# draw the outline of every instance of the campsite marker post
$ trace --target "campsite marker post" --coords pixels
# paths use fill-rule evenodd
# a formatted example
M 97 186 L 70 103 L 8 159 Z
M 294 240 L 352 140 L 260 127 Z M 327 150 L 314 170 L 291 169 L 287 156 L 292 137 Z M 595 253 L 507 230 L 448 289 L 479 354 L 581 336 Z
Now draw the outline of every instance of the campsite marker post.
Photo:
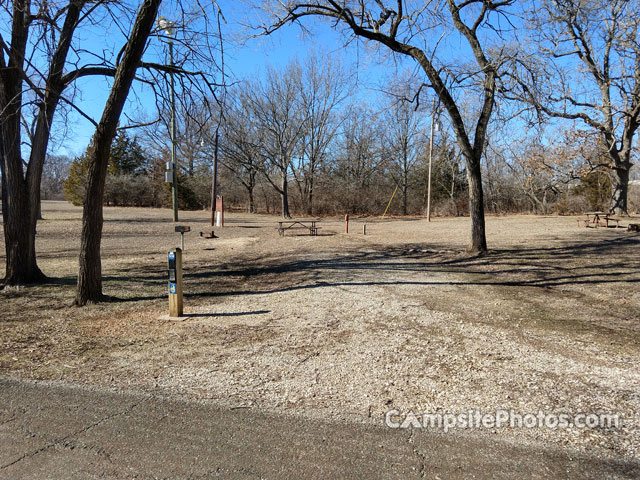
M 182 251 L 180 248 L 176 248 L 168 253 L 168 272 L 169 280 L 168 284 L 169 290 L 169 317 L 181 317 L 183 314 L 183 298 L 182 275 Z

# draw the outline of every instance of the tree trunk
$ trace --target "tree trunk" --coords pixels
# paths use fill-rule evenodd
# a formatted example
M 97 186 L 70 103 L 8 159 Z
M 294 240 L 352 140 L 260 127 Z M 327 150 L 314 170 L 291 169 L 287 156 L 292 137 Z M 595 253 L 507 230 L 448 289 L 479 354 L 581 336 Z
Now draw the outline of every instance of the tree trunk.
M 255 213 L 255 205 L 253 188 L 249 188 L 248 191 L 249 202 L 248 209 L 248 213 L 253 214 Z
M 281 185 L 281 189 L 280 193 L 281 197 L 281 212 L 283 218 L 291 218 L 289 209 L 288 194 L 288 185 L 287 174 L 286 170 L 282 172 Z
M 102 290 L 100 247 L 103 222 L 103 200 L 108 161 L 112 142 L 115 136 L 118 122 L 146 44 L 147 39 L 151 31 L 161 0 L 145 0 L 139 10 L 130 36 L 115 75 L 113 85 L 87 155 L 89 164 L 88 169 L 87 192 L 84 204 L 77 293 L 75 303 L 80 306 L 105 299 Z
M 38 195 L 37 208 L 37 220 L 43 220 L 42 211 L 42 201 L 41 194 Z
M 15 1 L 14 6 L 14 14 L 12 34 L 12 44 L 17 46 L 10 51 L 9 66 L 13 67 L 3 74 L 0 83 L 0 109 L 6 113 L 1 116 L 3 149 L 2 162 L 7 178 L 7 197 L 10 201 L 5 201 L 5 239 L 7 254 L 7 270 L 5 280 L 6 285 L 41 282 L 47 279 L 37 266 L 35 246 L 35 240 L 37 221 L 42 218 L 41 211 L 41 178 L 54 114 L 65 86 L 62 77 L 66 60 L 84 1 L 72 2 L 68 6 L 64 23 L 59 40 L 50 62 L 48 75 L 45 85 L 43 101 L 39 103 L 38 119 L 25 176 L 23 171 L 21 153 L 14 143 L 20 141 L 19 123 L 18 119 L 22 105 L 21 94 L 17 94 L 22 86 L 22 80 L 19 76 L 24 58 L 24 46 L 28 33 L 29 26 L 25 21 L 25 15 L 29 14 L 28 2 Z
M 248 213 L 253 214 L 255 213 L 255 202 L 254 198 L 255 182 L 255 172 L 249 172 L 249 179 L 246 186 L 248 193 L 249 200 Z
M 483 195 L 480 159 L 471 159 L 467 158 L 467 175 L 469 186 L 469 205 L 471 220 L 471 242 L 469 250 L 473 253 L 482 254 L 486 253 L 487 249 L 485 233 L 485 221 L 483 201 Z
M 405 160 L 402 183 L 402 215 L 405 216 L 408 214 L 408 166 Z
M 408 214 L 408 191 L 407 184 L 403 182 L 402 189 L 402 197 L 403 195 L 402 202 L 402 215 L 405 216 Z
M 3 159 L 5 168 L 3 195 L 3 213 L 6 254 L 6 268 L 4 285 L 17 285 L 37 283 L 43 282 L 46 278 L 37 265 L 35 250 L 35 222 L 37 218 L 37 206 L 30 201 L 26 180 L 24 180 L 21 165 L 21 157 L 16 160 L 8 158 L 16 153 L 9 151 Z M 7 131 L 6 127 L 3 132 Z
M 2 216 L 3 224 L 6 224 L 6 216 L 7 194 L 5 183 L 4 169 L 2 160 L 0 160 L 0 179 L 1 187 Z M 0 138 L 0 159 L 4 159 L 3 148 L 3 144 Z
M 269 197 L 265 188 L 264 189 L 264 185 L 261 185 L 262 191 L 262 193 L 264 197 L 265 205 L 265 209 L 267 214 L 270 214 L 270 206 Z
M 29 236 L 31 214 L 27 182 L 24 177 L 23 163 L 21 153 L 21 128 L 20 123 L 22 103 L 22 90 L 23 82 L 21 74 L 24 65 L 28 31 L 29 4 L 25 1 L 13 1 L 13 18 L 11 28 L 11 44 L 8 57 L 8 63 L 5 63 L 5 52 L 0 57 L 0 129 L 1 157 L 3 180 L 3 214 L 6 257 L 6 269 L 4 285 L 15 285 L 39 282 L 45 278 L 35 262 L 35 235 Z
M 2 206 L 6 255 L 6 268 L 4 286 L 26 284 L 42 281 L 44 276 L 35 263 L 35 256 L 31 254 L 35 245 L 35 236 L 30 243 L 29 226 L 30 211 L 26 182 L 23 177 L 22 162 L 20 157 L 19 114 L 12 106 L 6 106 L 6 112 L 13 110 L 10 114 L 2 116 L 2 140 L 3 202 Z
M 610 209 L 611 213 L 622 215 L 622 214 L 627 215 L 628 213 L 627 205 L 629 176 L 629 167 L 615 168 L 615 174 L 613 180 L 613 192 Z
M 26 187 L 22 181 L 22 185 L 7 187 L 3 205 L 4 227 L 7 259 L 6 266 L 5 286 L 38 283 L 47 279 L 37 266 L 35 254 L 35 232 L 30 234 L 29 221 L 25 221 L 30 215 L 29 201 L 26 191 Z
M 402 174 L 402 215 L 406 216 L 408 212 L 408 172 L 409 168 L 408 159 L 408 140 L 406 137 L 403 139 L 402 146 L 403 162 L 402 169 L 403 167 Z
M 307 215 L 312 216 L 313 214 L 313 189 L 314 187 L 313 176 L 309 179 L 308 191 L 307 200 L 307 209 L 306 211 Z M 312 172 L 311 175 L 313 175 L 314 174 Z

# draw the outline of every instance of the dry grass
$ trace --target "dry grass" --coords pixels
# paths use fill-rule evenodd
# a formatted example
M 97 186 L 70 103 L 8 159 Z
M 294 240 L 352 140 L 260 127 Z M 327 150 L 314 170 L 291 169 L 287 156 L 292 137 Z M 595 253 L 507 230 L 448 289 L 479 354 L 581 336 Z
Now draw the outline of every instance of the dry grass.
M 183 212 L 181 223 L 191 225 L 184 257 L 186 322 L 160 321 L 167 312 L 166 252 L 180 243 L 167 210 L 106 208 L 103 247 L 104 293 L 114 296 L 114 301 L 82 308 L 72 307 L 77 267 L 81 210 L 60 202 L 47 202 L 38 231 L 39 266 L 53 279 L 47 285 L 5 290 L 2 295 L 0 374 L 152 390 L 244 406 L 335 418 L 380 422 L 386 410 L 464 412 L 473 407 L 490 412 L 502 408 L 525 412 L 621 412 L 626 426 L 613 430 L 501 430 L 496 433 L 521 441 L 542 441 L 616 455 L 638 456 L 640 449 L 640 288 L 640 236 L 616 229 L 579 229 L 574 218 L 519 216 L 487 218 L 489 256 L 471 257 L 465 253 L 469 226 L 466 218 L 436 218 L 430 224 L 421 219 L 352 219 L 350 235 L 345 235 L 342 219 L 322 219 L 319 237 L 277 235 L 275 216 L 227 214 L 227 227 L 215 230 L 220 239 L 204 240 L 196 232 L 210 230 L 207 212 Z M 368 235 L 361 234 L 365 221 Z

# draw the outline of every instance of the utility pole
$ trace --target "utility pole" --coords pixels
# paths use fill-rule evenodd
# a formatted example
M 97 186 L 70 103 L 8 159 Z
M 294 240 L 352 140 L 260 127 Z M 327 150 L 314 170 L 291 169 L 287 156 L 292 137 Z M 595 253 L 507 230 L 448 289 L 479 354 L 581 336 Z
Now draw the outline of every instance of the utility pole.
M 432 103 L 431 120 L 430 130 L 429 153 L 428 173 L 427 190 L 427 221 L 430 222 L 431 218 L 431 194 L 432 172 L 432 159 L 433 145 L 434 127 L 435 107 L 436 105 L 434 96 Z
M 163 30 L 168 37 L 170 73 L 170 92 L 171 114 L 171 139 L 172 147 L 171 151 L 172 181 L 172 195 L 173 221 L 178 223 L 178 201 L 177 178 L 176 145 L 176 122 L 175 99 L 174 74 L 173 69 L 173 38 L 175 31 L 174 22 L 168 21 L 164 16 L 158 17 L 158 27 Z
M 177 176 L 176 147 L 176 121 L 175 98 L 174 75 L 172 70 L 170 73 L 170 90 L 171 112 L 171 132 L 172 152 L 171 156 L 172 166 L 172 196 L 173 218 L 173 222 L 178 222 L 178 199 Z M 169 43 L 169 50 L 170 66 L 173 67 L 173 40 L 171 37 Z

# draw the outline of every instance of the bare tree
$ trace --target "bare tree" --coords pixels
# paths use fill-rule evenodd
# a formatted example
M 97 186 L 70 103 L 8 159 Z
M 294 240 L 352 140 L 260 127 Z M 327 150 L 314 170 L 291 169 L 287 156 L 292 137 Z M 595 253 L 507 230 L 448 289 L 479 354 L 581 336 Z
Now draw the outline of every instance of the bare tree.
M 490 47 L 502 45 L 508 22 L 496 23 L 506 15 L 505 9 L 513 4 L 515 0 L 434 0 L 426 3 L 414 4 L 399 0 L 393 2 L 360 0 L 337 2 L 332 0 L 305 2 L 287 0 L 278 2 L 264 2 L 259 5 L 271 15 L 270 21 L 262 26 L 263 32 L 268 34 L 288 24 L 309 16 L 327 18 L 335 28 L 346 28 L 352 35 L 385 47 L 393 52 L 413 58 L 421 67 L 450 117 L 457 141 L 466 160 L 469 183 L 469 199 L 472 224 L 470 251 L 479 253 L 486 252 L 486 245 L 481 168 L 487 128 L 494 108 L 497 81 L 502 63 L 501 49 Z M 464 90 L 466 96 L 477 94 L 480 106 L 471 124 L 465 124 L 455 94 L 456 89 Z M 451 50 L 445 47 L 451 38 L 462 38 L 466 43 L 472 55 L 455 65 L 451 58 Z
M 47 155 L 43 170 L 42 183 L 42 194 L 45 199 L 50 199 L 58 197 L 62 194 L 64 182 L 64 180 L 68 177 L 72 159 L 64 155 Z
M 371 189 L 376 176 L 384 171 L 385 160 L 382 154 L 382 129 L 377 116 L 368 105 L 353 104 L 349 106 L 342 120 L 336 148 L 335 164 L 332 173 L 339 188 L 334 190 L 339 195 L 340 203 L 347 213 L 365 213 L 373 210 L 370 204 Z
M 248 201 L 248 213 L 256 212 L 254 193 L 259 172 L 263 169 L 262 164 L 264 160 L 261 147 L 263 131 L 259 128 L 245 90 L 241 87 L 231 93 L 230 97 L 236 100 L 228 102 L 222 126 L 221 159 L 223 165 L 233 173 L 247 191 Z
M 194 86 L 193 92 L 199 92 L 206 103 L 204 92 L 215 92 L 215 85 L 208 71 L 187 68 L 191 64 L 197 67 L 198 63 L 189 63 L 202 58 L 203 53 L 213 54 L 205 34 L 203 50 L 198 50 L 198 35 L 191 35 L 188 22 L 183 19 L 180 24 L 183 35 L 189 35 L 191 46 L 189 53 L 182 62 L 168 66 L 141 62 L 161 0 L 143 0 L 132 27 L 131 33 L 123 48 L 115 71 L 113 84 L 101 118 L 87 153 L 88 167 L 87 193 L 83 211 L 83 221 L 78 281 L 75 303 L 80 306 L 104 299 L 102 288 L 100 249 L 103 220 L 102 212 L 106 173 L 111 147 L 125 103 L 133 82 L 141 67 L 147 67 L 149 71 L 179 74 L 183 86 L 188 85 Z M 197 3 L 200 16 L 207 26 L 206 9 Z M 208 66 L 215 72 L 218 68 L 212 56 Z M 220 28 L 220 12 L 218 8 L 217 28 Z
M 279 194 L 281 198 L 281 214 L 283 218 L 290 218 L 288 185 L 289 187 L 289 176 L 302 134 L 305 129 L 305 120 L 301 112 L 299 98 L 300 67 L 297 63 L 292 63 L 282 74 L 271 68 L 267 72 L 265 79 L 261 82 L 252 82 L 248 89 L 248 99 L 259 128 L 262 132 L 261 153 L 265 160 L 261 162 L 262 172 L 267 180 Z
M 528 41 L 537 44 L 537 49 L 531 56 L 519 55 L 514 72 L 517 87 L 513 96 L 530 104 L 540 117 L 562 118 L 581 122 L 601 135 L 607 147 L 609 158 L 606 167 L 614 171 L 614 185 L 610 208 L 611 212 L 626 213 L 629 174 L 632 164 L 634 137 L 639 125 L 640 113 L 640 43 L 637 36 L 640 25 L 640 3 L 623 0 L 546 0 L 533 3 L 528 20 L 534 33 Z
M 6 259 L 5 285 L 40 282 L 46 278 L 37 265 L 35 246 L 36 225 L 39 215 L 41 179 L 53 118 L 64 89 L 81 73 L 76 71 L 65 74 L 64 69 L 74 33 L 81 19 L 81 13 L 87 1 L 75 0 L 60 5 L 44 2 L 33 5 L 29 0 L 14 0 L 7 8 L 11 7 L 11 38 L 9 42 L 0 35 L 0 149 L 2 156 L 0 163 L 3 189 L 3 213 Z M 37 118 L 31 124 L 31 152 L 27 161 L 22 158 L 22 141 L 23 103 L 25 84 L 38 98 Z M 48 59 L 47 73 L 41 73 L 34 57 L 44 52 Z M 36 33 L 34 38 L 29 37 L 32 32 Z
M 121 60 L 117 68 L 112 87 L 101 118 L 87 153 L 88 165 L 87 193 L 83 209 L 83 219 L 77 293 L 75 303 L 81 306 L 91 302 L 103 300 L 100 250 L 103 221 L 103 202 L 104 188 L 111 145 L 116 133 L 119 120 L 156 17 L 161 0 L 144 0 L 139 10 L 128 41 L 125 46 Z
M 317 54 L 313 54 L 304 64 L 301 71 L 301 78 L 298 84 L 299 90 L 300 111 L 304 119 L 304 128 L 301 133 L 297 157 L 298 161 L 292 170 L 301 199 L 303 211 L 309 215 L 313 215 L 314 190 L 317 172 L 325 160 L 339 124 L 337 110 L 348 94 L 348 78 L 340 65 L 330 57 L 323 56 L 322 60 Z
M 39 196 L 43 168 L 55 115 L 61 102 L 97 126 L 74 99 L 77 79 L 91 75 L 114 76 L 123 51 L 113 52 L 99 46 L 92 52 L 74 36 L 80 29 L 87 35 L 103 38 L 108 27 L 125 33 L 135 12 L 128 3 L 103 0 L 89 2 L 85 0 L 45 1 L 14 0 L 0 4 L 11 19 L 10 40 L 0 34 L 0 150 L 2 157 L 0 164 L 3 187 L 3 213 L 5 241 L 7 256 L 5 285 L 38 282 L 47 279 L 37 266 L 35 247 L 35 236 L 40 200 Z M 172 68 L 154 63 L 138 63 L 140 79 L 157 92 L 157 76 L 173 72 L 186 79 L 182 82 L 213 90 L 206 73 L 193 69 L 194 60 L 206 56 L 207 48 L 196 54 L 196 47 L 202 44 L 197 38 L 207 37 L 204 47 L 209 46 L 207 35 L 193 35 L 190 40 L 191 50 Z M 27 150 L 29 154 L 24 159 L 22 153 Z
M 520 147 L 512 156 L 511 161 L 506 163 L 511 170 L 522 192 L 530 203 L 532 213 L 548 214 L 550 209 L 550 201 L 552 196 L 558 194 L 561 185 L 569 181 L 572 177 L 563 175 L 559 165 L 552 160 L 552 146 L 546 146 L 539 143 L 527 144 L 514 143 Z
M 390 163 L 390 172 L 400 189 L 402 204 L 402 215 L 408 215 L 408 199 L 411 175 L 418 162 L 419 156 L 425 145 L 424 126 L 423 122 L 425 117 L 422 108 L 418 109 L 411 102 L 412 92 L 410 80 L 406 80 L 398 85 L 395 91 L 388 95 L 389 101 L 384 117 L 385 131 L 383 135 L 385 154 Z
M 464 170 L 460 171 L 460 166 L 462 162 L 461 155 L 455 145 L 451 143 L 453 139 L 447 135 L 447 132 L 443 132 L 440 136 L 440 140 L 437 144 L 437 148 L 435 152 L 435 162 L 433 170 L 434 192 L 435 196 L 439 191 L 447 193 L 448 213 L 458 216 L 462 215 L 458 200 L 458 195 L 466 189 L 466 176 Z M 425 197 L 427 195 L 425 187 Z

